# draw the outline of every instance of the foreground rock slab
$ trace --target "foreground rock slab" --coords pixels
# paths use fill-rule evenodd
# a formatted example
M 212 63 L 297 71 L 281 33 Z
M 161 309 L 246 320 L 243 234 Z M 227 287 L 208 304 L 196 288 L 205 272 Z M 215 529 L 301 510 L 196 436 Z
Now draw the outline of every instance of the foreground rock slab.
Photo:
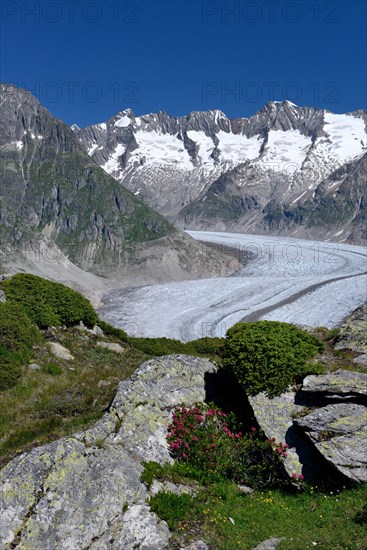
M 288 443 L 289 447 L 284 464 L 286 470 L 289 475 L 302 473 L 302 464 L 296 450 L 295 442 L 291 436 L 292 434 L 290 430 L 293 422 L 293 416 L 300 413 L 306 407 L 295 404 L 295 392 L 291 390 L 271 399 L 263 392 L 253 396 L 249 395 L 248 398 L 256 419 L 258 423 L 268 438 L 275 437 L 278 442 Z
M 341 327 L 339 337 L 335 349 L 347 349 L 355 351 L 359 353 L 367 353 L 367 303 L 366 303 L 355 310 L 352 314 Z
M 315 445 L 319 452 L 340 472 L 352 480 L 358 482 L 367 482 L 367 408 L 362 405 L 350 403 L 341 403 L 326 406 L 318 409 L 300 419 L 294 421 L 299 426 Z
M 303 382 L 303 392 L 316 392 L 344 396 L 342 397 L 357 395 L 367 397 L 367 374 L 365 374 L 358 372 L 340 369 L 332 373 L 324 375 L 311 375 L 305 378 Z
M 216 372 L 217 367 L 207 360 L 186 356 L 174 355 L 145 362 L 130 379 L 121 382 L 109 413 L 90 429 L 34 449 L 17 457 L 2 470 L 0 478 L 1 501 L 0 506 L 0 548 L 22 548 L 42 550 L 74 550 L 86 548 L 93 550 L 164 550 L 170 547 L 168 526 L 151 512 L 146 502 L 148 491 L 140 479 L 143 460 L 156 460 L 162 463 L 171 461 L 165 439 L 165 435 L 173 406 L 184 402 L 191 404 L 205 399 L 205 381 L 207 373 Z
M 301 390 L 297 392 L 290 390 L 277 397 L 270 399 L 263 393 L 248 398 L 256 419 L 265 434 L 289 445 L 284 465 L 287 472 L 290 476 L 302 474 L 309 479 L 316 479 L 325 474 L 356 482 L 363 482 L 367 480 L 367 374 L 345 370 L 339 370 L 325 375 L 312 375 L 305 378 Z

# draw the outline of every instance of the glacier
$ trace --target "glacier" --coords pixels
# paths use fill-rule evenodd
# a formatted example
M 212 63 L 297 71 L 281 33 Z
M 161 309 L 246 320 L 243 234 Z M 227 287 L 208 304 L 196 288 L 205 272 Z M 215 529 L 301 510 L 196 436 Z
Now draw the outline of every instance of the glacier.
M 263 235 L 198 231 L 187 231 L 189 235 L 197 240 L 220 245 L 216 251 L 209 251 L 203 246 L 203 254 L 226 254 L 231 247 L 241 253 L 246 252 L 251 254 L 251 260 L 232 277 L 174 282 L 127 289 L 115 289 L 104 296 L 103 307 L 98 311 L 101 317 L 115 326 L 122 328 L 131 336 L 166 337 L 187 341 L 206 336 L 224 336 L 227 330 L 235 323 L 242 320 L 249 321 L 263 319 L 283 321 L 314 327 L 318 326 L 335 327 L 353 310 L 367 300 L 367 248 L 360 246 Z

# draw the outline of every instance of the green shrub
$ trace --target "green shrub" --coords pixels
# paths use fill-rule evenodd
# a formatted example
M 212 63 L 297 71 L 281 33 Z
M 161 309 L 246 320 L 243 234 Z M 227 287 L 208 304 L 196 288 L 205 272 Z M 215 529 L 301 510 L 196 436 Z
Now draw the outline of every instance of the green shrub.
M 206 355 L 213 356 L 219 353 L 224 340 L 221 338 L 211 338 L 207 337 L 184 343 L 179 340 L 164 337 L 160 338 L 143 338 L 129 337 L 129 343 L 137 349 L 149 355 L 156 356 L 160 356 L 173 354 L 202 355 Z
M 305 369 L 306 362 L 324 349 L 324 344 L 314 336 L 295 326 L 286 323 L 269 321 L 260 321 L 252 323 L 238 323 L 228 330 L 223 349 L 223 362 L 225 366 L 232 368 L 240 383 L 245 384 L 246 389 L 249 393 L 254 394 L 264 391 L 271 397 L 281 394 L 289 385 L 298 381 L 307 374 L 312 373 L 312 365 L 308 364 Z
M 0 346 L 0 391 L 10 389 L 8 388 L 14 387 L 21 375 L 22 369 L 22 360 L 20 356 L 15 353 L 9 352 Z
M 21 375 L 21 368 L 30 358 L 32 354 L 32 347 L 37 343 L 41 342 L 42 338 L 40 333 L 20 307 L 16 304 L 10 302 L 0 303 L 0 390 L 8 389 L 14 386 Z
M 130 337 L 129 342 L 132 346 L 141 351 L 149 355 L 156 356 L 160 356 L 172 354 L 183 353 L 187 353 L 187 347 L 185 347 L 185 344 L 178 340 L 166 338 L 165 337 L 159 338 L 140 338 Z
M 325 338 L 326 341 L 336 341 L 340 333 L 340 329 L 338 328 L 334 328 L 332 329 L 327 331 Z
M 0 303 L 0 347 L 10 352 L 16 352 L 21 355 L 24 354 L 28 359 L 28 354 L 34 344 L 41 341 L 41 335 L 37 329 L 32 323 L 30 319 L 18 305 L 10 302 Z
M 186 345 L 191 347 L 195 352 L 201 355 L 211 355 L 220 354 L 224 342 L 224 338 L 214 337 L 204 337 L 190 342 L 189 341 Z
M 57 283 L 29 274 L 18 274 L 0 283 L 0 289 L 4 290 L 7 300 L 20 305 L 28 316 L 38 327 L 43 329 L 53 325 L 58 326 L 74 326 L 81 320 L 86 326 L 91 327 L 96 323 L 98 318 L 93 308 L 88 300 L 77 292 L 61 284 Z
M 63 371 L 61 367 L 59 365 L 52 363 L 48 363 L 42 366 L 42 371 L 47 374 L 49 374 L 52 376 L 56 376 L 61 375 Z
M 287 446 L 276 442 L 275 438 L 268 440 L 261 439 L 255 427 L 247 434 L 237 431 L 235 418 L 233 414 L 227 414 L 220 410 L 201 403 L 191 408 L 176 408 L 173 414 L 172 422 L 168 428 L 167 440 L 174 458 L 180 462 L 185 463 L 202 472 L 202 481 L 207 484 L 226 478 L 241 483 L 245 483 L 257 486 L 274 485 L 280 482 L 283 477 L 282 461 L 287 455 Z
M 114 327 L 108 323 L 100 319 L 99 319 L 97 323 L 98 325 L 102 330 L 106 336 L 112 336 L 119 339 L 124 342 L 128 342 L 129 338 L 126 332 L 123 330 L 119 328 Z

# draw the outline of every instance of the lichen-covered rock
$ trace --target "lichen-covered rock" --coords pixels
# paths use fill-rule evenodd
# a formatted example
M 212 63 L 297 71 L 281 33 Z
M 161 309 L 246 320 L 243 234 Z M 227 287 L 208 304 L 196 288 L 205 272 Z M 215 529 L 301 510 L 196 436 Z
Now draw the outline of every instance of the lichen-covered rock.
M 289 391 L 270 400 L 264 393 L 247 397 L 258 423 L 268 437 L 273 437 L 290 445 L 283 465 L 290 476 L 301 473 L 307 478 L 317 478 L 325 468 L 326 462 L 321 459 L 320 452 L 330 465 L 330 471 L 337 470 L 342 474 L 355 481 L 367 481 L 367 409 L 363 402 L 367 396 L 367 375 L 352 371 L 341 370 L 325 375 L 314 375 L 306 377 L 301 392 Z M 338 401 L 338 403 L 322 407 L 323 401 Z M 306 410 L 317 407 L 313 412 L 302 417 Z
M 179 356 L 161 357 L 144 363 L 130 379 L 120 383 L 116 397 L 110 411 L 117 414 L 123 421 L 117 435 L 113 436 L 115 441 L 144 461 L 155 461 L 161 463 L 172 461 L 165 443 L 165 436 L 170 415 L 170 410 L 175 406 L 183 403 L 190 404 L 205 400 L 205 374 L 216 371 L 217 367 L 208 360 L 183 355 Z
M 340 403 L 328 405 L 317 409 L 302 418 L 294 419 L 294 423 L 301 427 L 309 436 L 313 441 L 317 442 L 324 438 L 328 438 L 338 435 L 357 432 L 367 425 L 367 408 L 362 405 L 351 403 Z M 324 436 L 328 433 L 328 437 Z
M 359 365 L 366 365 L 367 367 L 367 353 L 360 355 L 353 360 L 353 362 Z
M 215 372 L 217 367 L 207 360 L 180 355 L 159 358 L 143 364 L 130 379 L 121 382 L 110 412 L 90 429 L 32 450 L 14 459 L 1 471 L 0 534 L 0 546 L 34 550 L 78 550 L 83 548 L 117 550 L 163 550 L 169 548 L 169 532 L 166 524 L 151 512 L 145 501 L 148 496 L 147 488 L 140 480 L 142 460 L 158 460 L 162 463 L 171 461 L 164 436 L 170 419 L 170 407 L 183 402 L 191 403 L 205 399 L 205 373 Z
M 360 373 L 358 372 L 340 369 L 329 374 L 323 375 L 310 375 L 304 379 L 302 390 L 304 392 L 319 392 L 334 395 L 339 395 L 344 397 L 356 395 L 367 396 L 367 374 Z
M 124 352 L 124 348 L 119 344 L 118 343 L 106 342 L 97 342 L 97 346 L 119 354 Z
M 339 337 L 335 349 L 349 349 L 361 353 L 367 353 L 367 303 L 366 303 L 355 310 L 353 313 L 345 322 L 341 327 Z
M 302 471 L 302 466 L 295 448 L 295 443 L 291 436 L 290 429 L 293 422 L 293 416 L 303 411 L 305 407 L 295 403 L 295 391 L 288 391 L 278 396 L 271 399 L 263 392 L 253 396 L 249 395 L 248 398 L 256 419 L 258 423 L 268 438 L 275 437 L 277 441 L 289 444 L 289 447 L 284 464 L 286 470 L 289 475 L 295 473 L 300 474 Z
M 41 369 L 40 365 L 39 365 L 36 363 L 32 363 L 28 365 L 28 369 L 31 370 L 36 371 Z
M 272 538 L 262 542 L 253 549 L 256 550 L 275 550 L 279 545 L 283 539 L 281 538 Z
M 58 358 L 64 360 L 73 360 L 74 358 L 70 351 L 59 343 L 55 342 L 52 342 L 48 345 L 50 345 L 50 349 L 53 354 Z
M 307 435 L 322 455 L 339 471 L 353 481 L 361 482 L 367 481 L 367 410 L 365 406 L 352 403 L 338 403 L 317 409 L 306 416 L 294 421 Z

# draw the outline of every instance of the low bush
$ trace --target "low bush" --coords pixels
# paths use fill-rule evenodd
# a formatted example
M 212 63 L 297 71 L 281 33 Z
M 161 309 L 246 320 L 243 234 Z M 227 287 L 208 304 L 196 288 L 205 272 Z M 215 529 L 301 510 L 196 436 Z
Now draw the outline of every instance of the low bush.
M 63 371 L 61 367 L 58 365 L 54 363 L 48 363 L 42 366 L 42 372 L 49 374 L 52 376 L 57 376 L 61 375 Z
M 160 338 L 143 338 L 129 337 L 129 343 L 137 349 L 149 355 L 156 356 L 160 356 L 174 354 L 184 354 L 198 356 L 210 356 L 219 355 L 222 344 L 224 339 L 220 338 L 214 338 L 206 337 L 184 343 L 179 340 L 164 337 Z
M 0 289 L 4 290 L 6 298 L 11 302 L 20 305 L 28 316 L 39 328 L 44 329 L 50 326 L 74 326 L 81 320 L 87 327 L 91 327 L 95 325 L 98 319 L 97 315 L 89 301 L 84 296 L 62 284 L 53 282 L 30 274 L 17 274 L 7 280 L 0 282 Z
M 112 336 L 124 342 L 128 342 L 129 338 L 127 334 L 123 329 L 117 328 L 106 322 L 100 319 L 99 319 L 97 323 L 98 325 L 106 336 Z
M 308 364 L 305 368 L 306 362 L 324 349 L 324 344 L 314 336 L 295 326 L 286 323 L 269 321 L 261 321 L 252 323 L 238 323 L 228 330 L 223 349 L 223 365 L 232 368 L 240 383 L 245 384 L 246 389 L 249 393 L 254 394 L 264 391 L 271 397 L 278 395 L 285 391 L 289 385 L 298 382 L 305 376 L 313 372 L 313 364 Z M 319 372 L 319 366 L 315 365 L 315 372 Z
M 0 347 L 9 352 L 15 352 L 28 358 L 28 355 L 33 345 L 41 341 L 41 335 L 30 319 L 18 305 L 10 302 L 0 303 Z
M 192 348 L 197 354 L 204 355 L 221 355 L 221 350 L 224 342 L 224 338 L 214 337 L 204 337 L 199 339 L 189 342 L 185 345 Z
M 339 328 L 335 328 L 327 331 L 325 338 L 326 341 L 331 341 L 335 342 L 339 336 L 340 332 L 340 330 Z
M 209 483 L 225 478 L 233 480 L 239 483 L 246 483 L 256 486 L 275 485 L 283 481 L 283 467 L 282 462 L 287 454 L 287 446 L 277 442 L 273 439 L 262 439 L 255 428 L 244 434 L 237 430 L 234 414 L 227 414 L 219 409 L 202 404 L 198 404 L 191 408 L 182 407 L 175 410 L 168 431 L 167 440 L 174 458 L 180 462 L 186 463 L 203 473 L 203 481 Z
M 42 340 L 41 334 L 24 312 L 18 305 L 10 302 L 0 303 L 0 390 L 5 390 L 14 386 L 21 375 L 22 366 L 31 358 L 33 346 Z
M 130 344 L 139 350 L 149 355 L 154 356 L 161 356 L 165 355 L 183 353 L 187 353 L 186 349 L 185 344 L 178 340 L 166 338 L 165 337 L 159 338 L 142 338 L 130 337 L 129 340 Z
M 12 352 L 8 352 L 0 346 L 0 391 L 8 389 L 14 387 L 21 375 L 22 371 L 22 358 L 18 355 Z

